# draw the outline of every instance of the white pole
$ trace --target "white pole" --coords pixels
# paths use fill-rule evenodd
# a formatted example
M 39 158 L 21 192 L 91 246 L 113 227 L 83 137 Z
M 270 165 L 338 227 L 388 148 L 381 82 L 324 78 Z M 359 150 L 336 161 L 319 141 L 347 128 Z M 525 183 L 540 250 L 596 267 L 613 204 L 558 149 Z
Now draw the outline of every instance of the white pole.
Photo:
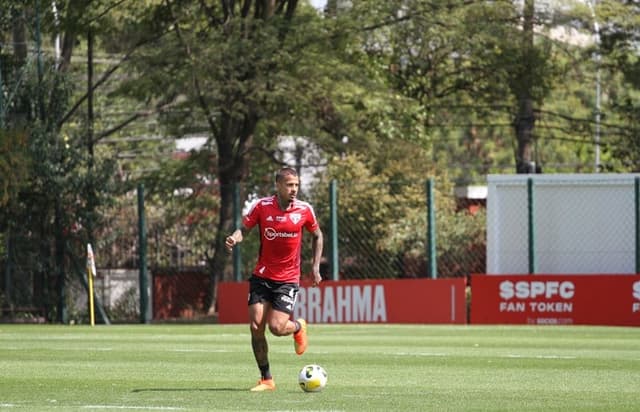
M 56 33 L 54 41 L 54 45 L 55 57 L 56 63 L 58 63 L 60 59 L 61 55 L 60 34 L 58 30 L 59 30 L 59 22 L 58 13 L 56 5 L 56 1 L 52 0 L 51 4 L 54 17 L 55 25 L 56 29 Z

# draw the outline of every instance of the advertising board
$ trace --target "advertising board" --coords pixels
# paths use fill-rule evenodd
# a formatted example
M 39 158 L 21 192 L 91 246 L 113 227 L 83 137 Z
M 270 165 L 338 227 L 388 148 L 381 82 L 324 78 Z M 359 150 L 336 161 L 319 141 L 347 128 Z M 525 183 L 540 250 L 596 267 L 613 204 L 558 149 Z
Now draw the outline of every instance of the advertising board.
M 636 275 L 563 275 L 473 275 L 471 279 L 472 290 L 471 305 L 471 324 L 572 324 L 640 326 L 640 276 Z
M 326 281 L 316 288 L 303 283 L 298 294 L 294 317 L 302 317 L 312 323 L 439 323 L 466 324 L 465 279 L 457 279 L 411 279 L 389 280 L 337 281 Z M 248 282 L 223 282 L 218 287 L 218 319 L 220 323 L 246 323 L 248 319 L 247 308 Z

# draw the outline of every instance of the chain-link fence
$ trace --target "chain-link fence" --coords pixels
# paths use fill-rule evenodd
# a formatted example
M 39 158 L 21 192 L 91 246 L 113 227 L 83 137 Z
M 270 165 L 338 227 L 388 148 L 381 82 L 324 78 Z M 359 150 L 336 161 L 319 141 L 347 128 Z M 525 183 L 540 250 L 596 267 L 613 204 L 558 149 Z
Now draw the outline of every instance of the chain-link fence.
M 335 182 L 333 193 L 328 184 L 300 194 L 313 205 L 325 235 L 323 274 L 328 280 L 334 278 L 332 256 L 337 256 L 337 279 L 357 279 L 426 277 L 431 275 L 430 265 L 435 264 L 436 277 L 463 277 L 475 273 L 636 273 L 640 262 L 639 221 L 640 184 L 638 177 L 613 175 L 591 176 L 512 176 L 491 175 L 487 183 L 487 209 L 483 200 L 455 197 L 446 190 L 429 191 L 425 182 L 397 182 L 384 184 L 354 181 Z M 209 201 L 195 201 L 190 194 L 157 199 L 148 193 L 145 205 L 148 259 L 154 313 L 167 317 L 187 317 L 207 311 L 206 301 L 211 276 L 209 262 L 213 252 L 217 223 L 217 187 L 208 192 Z M 17 230 L 15 224 L 12 231 L 3 231 L 2 276 L 3 307 L 30 309 L 32 314 L 56 311 L 60 272 L 66 276 L 66 297 L 71 315 L 83 316 L 86 292 L 80 275 L 82 271 L 82 245 L 67 246 L 63 270 L 59 271 L 53 232 L 34 234 Z M 109 315 L 116 321 L 137 321 L 139 311 L 139 232 L 138 197 L 133 193 L 107 214 L 105 228 L 96 235 L 96 256 L 100 274 L 95 286 Z M 233 276 L 234 265 L 228 255 L 224 279 L 247 279 L 253 269 L 260 246 L 258 233 L 250 233 L 241 245 L 239 273 Z M 272 193 L 272 184 L 261 187 L 243 187 L 239 190 L 242 200 L 234 214 L 241 215 L 256 198 Z M 310 271 L 311 243 L 305 238 L 303 250 L 303 274 Z M 50 242 L 36 242 L 37 236 L 49 236 Z M 428 219 L 431 206 L 435 215 L 433 220 Z
M 463 276 L 484 270 L 485 214 L 482 208 L 476 210 L 456 202 L 455 197 L 436 193 L 430 200 L 424 182 L 397 182 L 386 184 L 338 181 L 333 199 L 328 186 L 300 194 L 313 205 L 325 235 L 323 275 L 331 279 L 331 252 L 337 240 L 338 279 L 400 278 L 429 276 L 430 259 L 437 259 L 437 277 Z M 217 223 L 217 186 L 200 193 L 176 193 L 169 197 L 146 193 L 144 204 L 147 260 L 150 276 L 150 292 L 155 313 L 163 313 L 168 317 L 179 317 L 191 311 L 206 312 L 203 293 L 207 289 L 210 272 L 208 264 L 213 252 Z M 5 231 L 2 236 L 4 246 L 2 256 L 2 294 L 6 318 L 21 310 L 33 317 L 55 312 L 60 294 L 64 294 L 69 319 L 86 323 L 87 291 L 84 264 L 85 245 L 70 231 L 65 231 L 66 255 L 63 261 L 56 261 L 55 232 L 50 226 L 48 231 L 39 235 Z M 134 322 L 139 320 L 140 214 L 140 194 L 132 191 L 113 206 L 101 210 L 102 224 L 94 230 L 94 251 L 99 274 L 94 283 L 97 303 L 104 306 L 105 314 L 113 321 Z M 259 236 L 251 232 L 242 244 L 239 279 L 247 279 L 253 269 L 259 249 Z M 240 187 L 243 200 L 234 213 L 241 215 L 253 199 L 273 193 L 273 186 L 270 182 L 262 187 Z M 430 255 L 428 213 L 429 201 L 434 201 L 435 218 L 435 254 Z M 303 274 L 310 271 L 310 242 L 305 240 L 303 251 Z M 227 279 L 232 279 L 233 266 L 230 258 L 225 270 Z M 338 219 L 331 220 L 332 207 Z
M 334 277 L 332 257 L 337 256 L 337 279 L 409 278 L 431 276 L 429 266 L 435 263 L 436 277 L 462 277 L 477 273 L 635 273 L 639 261 L 638 234 L 638 201 L 640 186 L 637 178 L 612 176 L 595 179 L 543 176 L 533 179 L 521 176 L 490 176 L 488 183 L 488 209 L 483 201 L 456 197 L 437 187 L 431 193 L 424 182 L 396 182 L 384 184 L 355 181 L 340 181 L 310 189 L 299 195 L 313 205 L 325 235 L 323 274 L 328 280 Z M 144 211 L 147 240 L 147 262 L 154 315 L 166 318 L 192 317 L 207 311 L 206 301 L 211 276 L 209 260 L 213 255 L 217 224 L 218 187 L 203 193 L 176 194 L 168 198 L 149 193 L 145 195 Z M 3 319 L 34 321 L 56 320 L 61 310 L 67 310 L 69 319 L 85 323 L 87 299 L 84 245 L 74 224 L 57 232 L 54 224 L 19 224 L 18 219 L 5 219 L 1 239 L 1 303 Z M 99 275 L 95 282 L 96 296 L 110 319 L 117 322 L 135 322 L 139 320 L 140 232 L 139 195 L 134 192 L 121 199 L 117 206 L 100 211 L 105 222 L 95 232 L 94 248 Z M 248 279 L 254 266 L 260 246 L 258 233 L 250 233 L 241 244 L 239 275 L 233 277 L 234 264 L 228 255 L 224 279 Z M 239 191 L 242 199 L 234 213 L 240 216 L 256 198 L 272 193 L 272 184 L 261 187 L 242 187 Z M 305 239 L 303 250 L 303 274 L 310 271 L 311 242 Z M 435 214 L 432 220 L 429 215 L 430 207 Z
M 87 293 L 86 269 L 82 246 L 75 234 L 76 226 L 59 226 L 53 221 L 21 220 L 6 215 L 3 224 L 4 229 L 0 234 L 1 244 L 0 249 L 1 279 L 0 294 L 0 320 L 30 323 L 38 323 L 73 319 L 85 317 Z
M 386 184 L 347 181 L 337 183 L 336 198 L 333 206 L 328 196 L 319 198 L 315 205 L 316 211 L 321 220 L 327 241 L 325 247 L 327 257 L 334 241 L 333 235 L 337 233 L 338 279 L 403 278 L 426 277 L 457 277 L 484 270 L 485 214 L 483 208 L 477 209 L 449 195 L 429 193 L 426 182 L 393 182 Z M 332 206 L 336 208 L 337 219 L 333 221 L 328 217 Z M 436 219 L 429 223 L 429 210 L 431 206 Z M 435 262 L 435 273 L 430 273 L 429 266 Z

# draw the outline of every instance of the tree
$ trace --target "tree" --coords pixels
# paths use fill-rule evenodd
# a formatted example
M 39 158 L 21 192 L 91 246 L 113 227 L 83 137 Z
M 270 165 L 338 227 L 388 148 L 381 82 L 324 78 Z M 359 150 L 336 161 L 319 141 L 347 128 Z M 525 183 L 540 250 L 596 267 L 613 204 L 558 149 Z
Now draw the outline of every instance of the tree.
M 70 258 L 74 259 L 73 246 L 82 237 L 80 232 L 93 224 L 96 218 L 85 194 L 93 192 L 93 187 L 100 186 L 103 192 L 95 196 L 95 201 L 100 201 L 109 188 L 108 182 L 112 175 L 111 162 L 93 162 L 92 155 L 85 150 L 83 134 L 74 133 L 74 129 L 61 131 L 65 121 L 72 118 L 67 110 L 74 110 L 70 104 L 74 90 L 70 82 L 69 65 L 73 47 L 82 24 L 78 19 L 89 7 L 89 2 L 78 1 L 58 2 L 62 10 L 42 9 L 39 0 L 11 4 L 7 11 L 11 18 L 11 42 L 14 46 L 12 54 L 0 50 L 2 77 L 0 92 L 3 96 L 1 114 L 4 143 L 12 136 L 21 136 L 11 148 L 18 149 L 11 160 L 13 172 L 18 176 L 30 178 L 19 180 L 15 190 L 10 190 L 2 216 L 2 225 L 10 247 L 5 264 L 7 276 L 12 276 L 13 282 L 24 282 L 23 287 L 15 291 L 26 295 L 33 289 L 32 303 L 44 306 L 47 318 L 67 322 L 66 281 Z M 49 56 L 43 52 L 48 33 L 55 33 L 66 32 L 60 56 Z M 5 37 L 8 30 L 7 21 L 0 18 L 0 36 Z M 10 269 L 17 264 L 23 265 L 22 271 L 15 276 Z M 84 254 L 85 237 L 81 242 Z M 27 285 L 32 275 L 33 285 Z
M 300 6 L 296 0 L 273 1 L 210 2 L 192 1 L 168 1 L 156 7 L 153 14 L 161 24 L 160 30 L 171 29 L 170 35 L 146 49 L 144 58 L 136 62 L 137 75 L 120 89 L 132 95 L 173 103 L 172 111 L 162 118 L 167 130 L 179 135 L 189 132 L 205 133 L 209 140 L 200 159 L 206 159 L 201 171 L 215 178 L 211 181 L 220 187 L 218 217 L 208 258 L 211 282 L 210 311 L 214 311 L 216 283 L 231 274 L 225 268 L 228 257 L 224 251 L 224 238 L 232 229 L 233 220 L 232 211 L 234 185 L 248 180 L 252 167 L 250 162 L 259 162 L 261 157 L 276 163 L 283 161 L 273 156 L 278 135 L 303 135 L 310 130 L 308 114 L 313 112 L 316 86 L 307 81 L 317 69 L 310 57 L 321 48 L 319 43 L 326 43 L 326 36 L 321 35 L 319 17 L 309 6 Z
M 449 2 L 410 0 L 401 2 L 354 2 L 354 14 L 363 15 L 370 22 L 368 55 L 377 61 L 380 75 L 386 75 L 394 88 L 405 96 L 422 104 L 424 124 L 428 134 L 425 143 L 433 147 L 433 159 L 441 160 L 450 168 L 457 166 L 461 171 L 451 175 L 460 183 L 481 179 L 485 173 L 501 173 L 510 168 L 520 172 L 539 171 L 543 162 L 547 171 L 581 171 L 590 166 L 594 145 L 593 97 L 594 81 L 593 59 L 584 57 L 594 50 L 577 41 L 581 38 L 575 22 L 583 22 L 584 13 L 572 5 L 554 5 L 546 2 Z M 602 84 L 616 81 L 603 72 Z
M 602 70 L 612 81 L 605 84 L 602 91 L 603 95 L 609 102 L 609 111 L 601 114 L 601 122 L 602 144 L 609 157 L 604 159 L 603 169 L 614 171 L 640 171 L 640 154 L 638 116 L 640 109 L 638 102 L 640 95 L 640 61 L 637 52 L 640 36 L 637 29 L 640 22 L 640 8 L 636 2 L 610 0 L 594 3 L 598 6 L 588 12 L 583 10 L 583 26 L 589 27 L 595 23 L 599 25 L 598 42 L 586 52 L 595 53 L 601 60 L 598 69 Z

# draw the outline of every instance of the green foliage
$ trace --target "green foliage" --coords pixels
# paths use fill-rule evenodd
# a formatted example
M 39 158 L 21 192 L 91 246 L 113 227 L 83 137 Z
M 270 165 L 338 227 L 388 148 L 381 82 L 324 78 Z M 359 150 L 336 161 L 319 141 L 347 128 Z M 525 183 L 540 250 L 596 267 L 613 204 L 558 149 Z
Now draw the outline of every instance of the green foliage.
M 11 179 L 5 187 L 0 225 L 8 250 L 2 261 L 7 273 L 11 273 L 8 298 L 13 304 L 43 307 L 50 313 L 58 298 L 63 299 L 57 278 L 67 276 L 67 253 L 84 255 L 87 241 L 100 221 L 94 209 L 107 199 L 112 188 L 109 184 L 114 176 L 113 161 L 93 159 L 86 151 L 84 131 L 78 135 L 71 129 L 62 133 L 59 127 L 70 105 L 74 87 L 67 74 L 59 71 L 55 60 L 31 52 L 23 62 L 15 55 L 8 59 L 10 67 L 3 66 L 3 94 L 9 97 L 4 101 L 2 140 L 3 154 L 0 164 L 7 168 L 2 177 Z M 31 3 L 24 5 L 24 16 L 29 16 Z M 17 24 L 26 24 L 26 20 L 19 20 Z
M 29 160 L 27 154 L 27 135 L 23 131 L 22 133 L 5 129 L 0 129 L 0 207 L 5 208 L 11 199 L 15 197 L 20 188 L 25 185 L 29 178 Z
M 335 179 L 338 184 L 338 238 L 341 277 L 348 278 L 409 277 L 426 276 L 427 248 L 427 198 L 425 192 L 425 181 L 430 172 L 425 166 L 428 160 L 426 153 L 410 143 L 397 142 L 392 150 L 385 152 L 378 157 L 349 155 L 331 160 L 325 174 L 317 186 L 317 192 L 326 191 L 328 181 Z M 437 234 L 438 274 L 443 277 L 468 275 L 471 271 L 482 272 L 484 268 L 485 217 L 483 213 L 473 215 L 464 210 L 458 211 L 454 199 L 447 195 L 452 189 L 448 180 L 439 178 L 436 188 Z M 324 206 L 318 214 L 325 228 L 329 228 L 328 208 Z M 316 194 L 315 204 L 326 204 L 328 198 L 321 194 Z
M 639 39 L 637 29 L 640 22 L 640 10 L 636 2 L 623 2 L 610 0 L 599 2 L 595 12 L 601 28 L 598 52 L 602 60 L 600 68 L 606 74 L 603 91 L 605 108 L 602 118 L 602 139 L 604 143 L 603 163 L 605 170 L 616 171 L 639 171 L 640 151 L 638 140 L 640 133 L 638 122 L 640 107 L 637 103 L 640 95 L 640 58 L 638 58 L 637 49 Z
M 587 7 L 544 8 L 535 1 L 537 26 L 532 46 L 528 46 L 522 27 L 522 6 L 503 2 L 476 2 L 471 4 L 451 2 L 427 2 L 416 0 L 400 4 L 383 2 L 375 5 L 357 3 L 353 10 L 364 15 L 363 45 L 378 74 L 403 95 L 417 101 L 422 107 L 421 126 L 426 129 L 425 145 L 431 149 L 457 182 L 466 183 L 482 180 L 485 173 L 502 173 L 513 169 L 516 138 L 513 127 L 518 111 L 517 101 L 525 94 L 535 102 L 534 159 L 545 172 L 589 171 L 593 165 L 595 125 L 594 115 L 595 69 L 592 57 L 593 47 L 560 39 L 557 34 L 566 29 L 588 37 L 594 21 Z M 633 128 L 628 126 L 631 116 L 620 116 L 615 113 L 623 102 L 632 100 L 624 97 L 630 87 L 625 87 L 613 66 L 604 64 L 601 68 L 603 91 L 601 126 L 603 157 L 607 170 L 627 171 L 634 161 L 620 159 L 621 149 L 629 147 Z M 610 21 L 610 25 L 602 23 L 604 40 L 609 29 L 628 45 L 633 37 L 628 29 L 635 15 L 632 5 L 622 6 L 620 2 L 602 2 L 598 9 L 598 19 Z M 633 62 L 633 55 L 621 47 L 616 49 L 628 60 L 619 60 Z M 633 63 L 619 66 L 623 73 L 633 73 Z M 633 107 L 627 106 L 627 113 L 633 113 Z M 611 18 L 604 16 L 607 9 Z

